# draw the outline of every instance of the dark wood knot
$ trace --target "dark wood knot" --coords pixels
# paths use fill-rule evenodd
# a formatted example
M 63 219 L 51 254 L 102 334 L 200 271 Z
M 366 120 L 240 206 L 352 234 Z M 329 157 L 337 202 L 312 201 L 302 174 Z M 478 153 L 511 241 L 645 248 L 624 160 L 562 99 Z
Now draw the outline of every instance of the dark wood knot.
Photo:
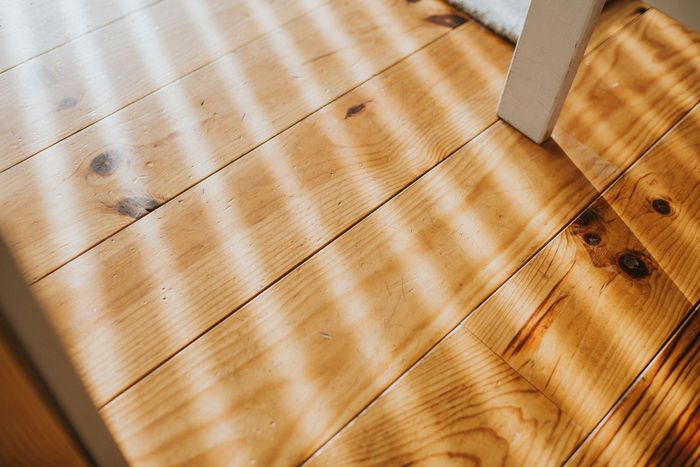
M 443 14 L 441 15 L 432 15 L 427 18 L 427 21 L 437 25 L 451 28 L 455 28 L 467 22 L 467 19 L 459 15 L 455 14 Z
M 621 255 L 618 259 L 618 264 L 622 271 L 631 277 L 639 279 L 647 277 L 649 274 L 649 268 L 637 252 L 629 252 Z
M 152 198 L 140 196 L 130 196 L 132 197 L 127 197 L 121 200 L 117 203 L 116 208 L 119 213 L 133 218 L 138 219 L 151 212 L 159 206 L 158 202 Z
M 601 236 L 596 233 L 591 232 L 584 234 L 583 238 L 586 244 L 587 244 L 591 246 L 598 246 L 602 241 Z
M 107 150 L 97 155 L 92 161 L 90 165 L 91 170 L 97 174 L 103 176 L 107 176 L 113 174 L 119 166 L 120 156 L 118 152 L 114 150 Z
M 651 204 L 653 209 L 660 214 L 665 215 L 669 215 L 672 210 L 670 204 L 667 200 L 661 199 L 654 199 Z

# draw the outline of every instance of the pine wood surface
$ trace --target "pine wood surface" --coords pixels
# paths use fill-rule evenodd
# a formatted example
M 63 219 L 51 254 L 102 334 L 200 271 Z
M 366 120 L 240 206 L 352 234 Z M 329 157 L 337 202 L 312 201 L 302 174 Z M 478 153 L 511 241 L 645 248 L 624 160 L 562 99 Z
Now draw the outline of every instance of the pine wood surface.
M 686 284 L 697 276 L 693 218 L 697 195 L 698 113 L 698 105 L 617 182 L 480 307 L 418 363 L 310 459 L 309 465 L 406 465 L 455 460 L 484 465 L 528 464 L 557 465 L 568 459 L 571 445 L 575 446 L 592 430 L 634 381 L 634 388 L 603 426 L 574 456 L 574 464 L 633 465 L 648 463 L 666 465 L 693 465 L 699 455 L 696 447 L 698 387 L 697 329 L 686 330 L 681 344 L 672 344 L 674 356 L 667 349 L 650 370 L 645 367 L 687 314 L 691 304 L 676 284 Z M 495 350 L 510 371 L 514 369 L 563 411 L 557 419 L 582 427 L 573 433 L 554 433 L 543 424 L 540 435 L 547 436 L 546 451 L 541 451 L 531 432 L 517 424 L 526 419 L 534 431 L 549 410 L 533 411 L 533 403 L 523 402 L 509 405 L 517 414 L 504 410 L 498 396 L 510 386 L 508 378 L 493 376 L 486 369 L 489 359 L 461 344 L 466 338 Z M 645 237 L 646 249 L 625 224 L 625 218 L 634 222 L 636 232 L 656 233 Z M 660 264 L 682 265 L 667 259 L 685 255 L 688 264 L 674 269 Z M 502 435 L 503 427 L 520 427 L 520 436 Z M 669 208 L 657 199 L 671 200 Z M 658 231 L 671 231 L 670 239 Z M 697 319 L 686 327 L 697 328 Z
M 185 0 L 165 0 L 48 52 L 0 74 L 0 94 L 3 104 L 0 122 L 0 170 L 6 169 L 154 91 L 203 66 L 215 59 L 260 37 L 320 6 L 330 0 L 278 0 L 270 17 L 259 18 L 255 12 L 262 3 L 239 0 L 228 2 L 193 2 Z M 86 18 L 81 18 L 81 8 L 66 18 L 78 24 L 84 24 Z M 206 35 L 217 28 L 220 32 L 220 41 L 213 43 L 207 41 Z
M 696 309 L 694 314 L 644 373 L 600 427 L 576 452 L 568 465 L 657 465 L 661 466 L 696 465 L 700 462 L 700 315 Z
M 425 0 L 413 5 L 394 1 L 382 9 L 368 7 L 369 0 L 358 2 L 332 2 L 253 41 L 230 54 L 114 114 L 7 171 L 0 173 L 0 206 L 2 231 L 29 282 L 34 282 L 218 170 L 352 88 L 444 34 L 464 19 L 449 15 L 450 10 L 438 0 Z M 224 50 L 231 45 L 226 30 L 238 30 L 234 39 L 245 33 L 236 29 L 242 20 L 234 14 L 242 7 L 233 1 L 217 27 L 205 13 L 199 27 L 208 26 L 208 41 L 186 53 L 195 53 L 207 45 Z M 495 92 L 499 82 L 487 65 L 480 80 L 494 80 L 487 89 Z M 506 60 L 506 46 L 494 45 L 494 64 Z M 260 7 L 255 11 L 272 11 L 285 10 L 284 5 Z M 431 22 L 425 18 L 452 18 L 453 23 Z M 136 89 L 138 82 L 133 73 L 128 73 L 130 86 Z M 487 111 L 482 105 L 477 112 L 480 119 Z M 396 39 L 410 35 L 408 41 Z M 468 56 L 464 48 L 460 56 Z M 205 53 L 196 59 L 205 60 Z M 185 16 L 186 9 L 177 14 Z
M 298 264 L 496 120 L 495 107 L 510 51 L 508 46 L 476 24 L 468 24 L 338 100 L 235 163 L 222 170 L 36 284 L 34 289 L 65 341 L 98 405 L 106 402 Z M 454 59 L 469 53 L 470 60 Z
M 605 9 L 552 140 L 537 147 L 494 116 L 512 47 L 435 0 L 371 2 L 281 0 L 274 11 L 243 2 L 207 3 L 213 12 L 170 0 L 149 5 L 130 5 L 125 17 L 108 16 L 96 2 L 96 23 L 74 20 L 74 28 L 41 47 L 18 50 L 18 65 L 0 75 L 8 96 L 4 124 L 0 180 L 0 225 L 30 282 L 54 322 L 93 397 L 130 461 L 136 464 L 239 462 L 263 465 L 301 463 L 329 441 L 310 463 L 503 462 L 559 462 L 567 456 L 625 392 L 668 415 L 661 421 L 622 402 L 575 456 L 612 457 L 611 447 L 641 439 L 628 452 L 648 460 L 649 451 L 692 459 L 693 440 L 669 427 L 668 419 L 694 427 L 693 397 L 668 381 L 686 374 L 659 362 L 690 357 L 659 357 L 646 374 L 667 373 L 649 394 L 636 379 L 698 299 L 698 141 L 700 86 L 700 37 L 638 1 L 616 1 Z M 136 24 L 162 24 L 162 44 L 173 61 L 135 59 L 147 33 Z M 121 42 L 122 54 L 102 50 L 109 69 L 85 74 L 103 40 Z M 627 421 L 630 414 L 658 428 L 642 435 Z M 685 412 L 659 395 L 663 384 L 673 400 L 689 402 Z M 603 190 L 605 194 L 564 231 L 557 233 Z M 608 192 L 608 186 L 661 138 Z M 687 331 L 671 341 L 689 349 Z M 465 324 L 438 342 L 476 308 Z M 94 86 L 100 75 L 117 81 Z M 117 93 L 107 100 L 99 89 Z
M 6 1 L 0 13 L 0 45 L 4 46 L 0 51 L 0 73 L 21 63 L 49 51 L 81 36 L 96 30 L 162 0 L 131 0 L 124 2 L 113 0 L 84 0 L 69 2 L 57 2 L 53 0 L 34 0 L 23 2 Z M 83 21 L 74 21 L 76 15 Z
M 352 465 L 531 465 L 554 465 L 571 451 L 583 432 L 576 424 L 468 331 L 462 325 L 363 413 L 337 438 L 331 441 L 304 465 L 311 466 Z

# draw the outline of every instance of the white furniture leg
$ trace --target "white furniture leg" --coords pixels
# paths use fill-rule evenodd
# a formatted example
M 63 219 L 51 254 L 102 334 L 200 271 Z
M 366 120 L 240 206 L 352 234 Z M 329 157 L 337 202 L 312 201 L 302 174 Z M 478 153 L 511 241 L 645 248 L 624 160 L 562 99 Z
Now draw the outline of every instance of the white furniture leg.
M 498 115 L 535 142 L 540 144 L 549 137 L 557 119 L 605 0 L 532 0 L 528 12 L 522 33 L 516 47 L 503 93 L 499 104 Z
M 0 329 L 6 342 L 12 336 L 18 354 L 23 355 L 28 374 L 36 376 L 35 387 L 41 387 L 45 390 L 47 402 L 51 402 L 65 423 L 64 427 L 72 432 L 78 445 L 84 449 L 90 463 L 106 467 L 126 467 L 127 463 L 114 439 L 98 413 L 52 326 L 32 296 L 1 237 L 0 240 Z M 33 445 L 40 449 L 42 442 L 50 446 L 51 440 L 38 438 L 28 440 L 27 445 Z M 27 410 L 37 410 L 37 404 L 23 407 Z M 0 465 L 4 457 L 0 451 Z M 0 414 L 0 425 L 2 425 L 2 418 L 4 414 Z M 51 449 L 47 446 L 46 451 L 51 454 Z

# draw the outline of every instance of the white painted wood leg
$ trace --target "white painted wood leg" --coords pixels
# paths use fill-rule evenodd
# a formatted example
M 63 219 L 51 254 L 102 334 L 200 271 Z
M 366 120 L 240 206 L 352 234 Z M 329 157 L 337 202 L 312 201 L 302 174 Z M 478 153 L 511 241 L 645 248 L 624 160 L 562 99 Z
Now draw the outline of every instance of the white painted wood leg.
M 111 467 L 126 467 L 127 463 L 114 439 L 98 413 L 52 326 L 32 296 L 1 237 L 0 239 L 0 331 L 13 337 L 17 348 L 25 358 L 29 373 L 36 376 L 36 386 L 44 387 L 62 418 L 75 436 L 77 443 L 83 447 L 89 457 L 88 461 L 100 466 Z M 30 441 L 39 448 L 42 442 L 49 442 L 39 438 Z M 0 452 L 0 464 L 3 457 Z
M 540 144 L 549 137 L 558 117 L 605 0 L 532 0 L 525 23 L 512 60 L 505 87 L 499 104 L 498 115 L 535 142 Z

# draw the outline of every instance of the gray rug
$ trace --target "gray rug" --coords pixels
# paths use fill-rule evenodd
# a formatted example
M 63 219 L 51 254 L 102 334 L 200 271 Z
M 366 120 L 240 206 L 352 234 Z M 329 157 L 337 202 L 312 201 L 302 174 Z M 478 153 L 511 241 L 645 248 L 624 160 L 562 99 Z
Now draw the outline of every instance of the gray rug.
M 526 16 L 529 4 L 529 0 L 448 0 L 449 3 L 465 12 L 470 16 L 492 30 L 513 42 L 516 42 L 521 32 Z

